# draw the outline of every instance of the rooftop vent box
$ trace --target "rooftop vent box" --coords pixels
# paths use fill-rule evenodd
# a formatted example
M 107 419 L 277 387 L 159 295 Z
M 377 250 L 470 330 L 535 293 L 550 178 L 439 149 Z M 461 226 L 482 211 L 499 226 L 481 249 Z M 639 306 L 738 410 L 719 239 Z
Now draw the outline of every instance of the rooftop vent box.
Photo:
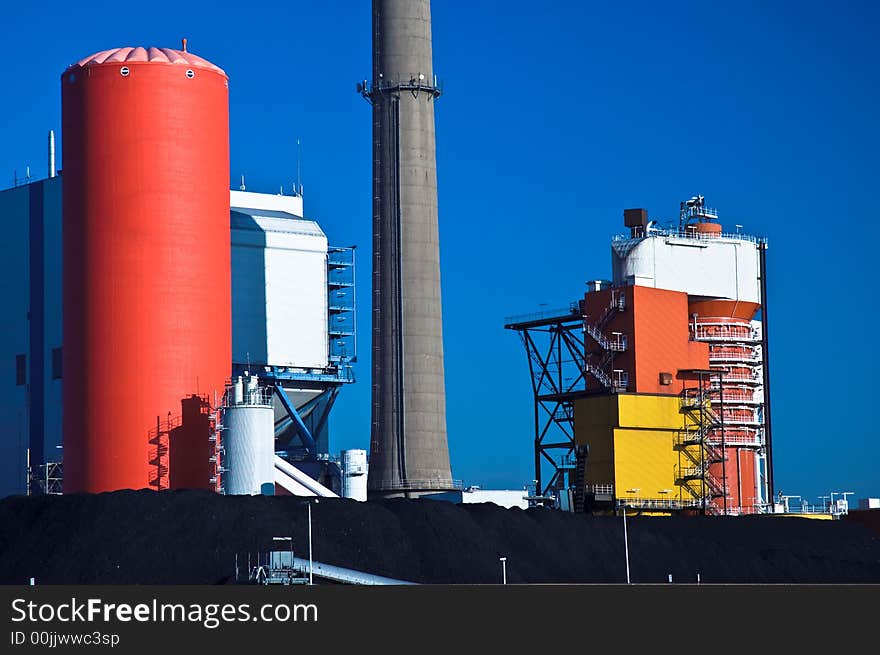
M 624 209 L 624 223 L 626 227 L 645 227 L 648 223 L 648 213 L 646 209 L 640 208 L 635 209 Z
M 588 292 L 594 292 L 599 291 L 610 288 L 612 285 L 611 281 L 607 280 L 590 280 L 585 282 Z

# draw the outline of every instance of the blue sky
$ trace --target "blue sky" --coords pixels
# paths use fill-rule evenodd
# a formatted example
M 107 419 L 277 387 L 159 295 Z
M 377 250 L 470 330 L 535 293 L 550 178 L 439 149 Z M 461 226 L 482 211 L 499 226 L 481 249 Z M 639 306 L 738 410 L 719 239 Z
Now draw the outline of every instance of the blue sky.
M 777 489 L 814 498 L 833 490 L 880 496 L 880 440 L 872 382 L 878 358 L 873 268 L 880 142 L 877 116 L 880 6 L 871 2 L 829 3 L 800 2 L 618 3 L 433 0 L 435 69 L 446 90 L 437 107 L 438 163 L 449 437 L 454 476 L 476 485 L 517 488 L 532 479 L 532 405 L 524 353 L 516 336 L 502 329 L 504 317 L 547 305 L 563 307 L 583 293 L 585 280 L 610 276 L 609 239 L 620 230 L 623 207 L 646 206 L 654 219 L 672 219 L 681 200 L 700 193 L 721 212 L 722 222 L 768 237 L 775 452 Z M 249 189 L 272 192 L 296 178 L 296 138 L 302 139 L 306 214 L 319 220 L 334 245 L 359 245 L 360 353 L 357 384 L 342 393 L 332 420 L 332 448 L 369 447 L 369 257 L 371 222 L 370 108 L 355 92 L 355 83 L 370 76 L 370 1 L 231 3 L 15 3 L 6 8 L 0 29 L 4 99 L 1 105 L 0 186 L 9 186 L 15 169 L 44 176 L 46 130 L 60 130 L 59 76 L 68 64 L 95 51 L 123 45 L 177 46 L 187 36 L 190 50 L 222 66 L 230 76 L 231 174 L 236 186 L 243 172 Z

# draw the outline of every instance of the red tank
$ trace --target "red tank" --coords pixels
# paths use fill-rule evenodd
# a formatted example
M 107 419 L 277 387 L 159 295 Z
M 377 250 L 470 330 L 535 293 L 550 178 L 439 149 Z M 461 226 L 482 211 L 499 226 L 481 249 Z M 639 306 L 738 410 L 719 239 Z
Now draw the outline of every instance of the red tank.
M 98 53 L 71 66 L 62 75 L 64 335 L 63 439 L 64 443 L 64 493 L 146 488 L 150 483 L 150 431 L 170 415 L 179 416 L 182 400 L 195 394 L 211 397 L 222 394 L 231 366 L 229 195 L 228 80 L 222 69 L 188 52 L 162 48 L 121 48 Z

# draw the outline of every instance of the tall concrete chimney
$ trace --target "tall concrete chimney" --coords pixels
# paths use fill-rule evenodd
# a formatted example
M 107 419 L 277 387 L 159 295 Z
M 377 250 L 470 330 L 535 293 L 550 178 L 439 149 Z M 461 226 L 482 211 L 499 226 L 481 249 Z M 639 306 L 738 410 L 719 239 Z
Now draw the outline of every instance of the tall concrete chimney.
M 372 496 L 413 496 L 453 489 L 449 459 L 446 429 L 434 119 L 434 101 L 440 94 L 433 74 L 430 0 L 373 0 L 373 84 L 364 83 L 360 89 L 373 106 L 373 262 L 372 425 L 368 489 Z

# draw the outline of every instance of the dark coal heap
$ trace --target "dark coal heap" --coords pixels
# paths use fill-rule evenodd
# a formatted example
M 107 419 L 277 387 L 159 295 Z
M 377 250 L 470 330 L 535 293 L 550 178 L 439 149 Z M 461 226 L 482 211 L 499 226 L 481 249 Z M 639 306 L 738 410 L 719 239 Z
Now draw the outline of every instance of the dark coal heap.
M 235 497 L 195 491 L 174 492 L 126 491 L 102 494 L 43 497 L 11 497 L 0 500 L 0 584 L 23 584 L 32 576 L 41 584 L 232 584 L 236 553 L 244 576 L 248 554 L 268 551 L 273 536 L 292 536 L 297 556 L 308 557 L 307 516 L 304 500 L 290 497 Z M 345 500 L 322 500 L 312 508 L 315 560 L 399 579 L 425 583 L 500 583 L 500 556 L 507 557 L 508 583 L 620 583 L 625 581 L 622 518 L 566 514 L 546 509 L 506 510 L 490 504 L 459 505 L 427 500 L 391 500 L 363 503 Z M 705 583 L 880 583 L 880 537 L 873 511 L 855 519 L 822 521 L 790 517 L 631 517 L 627 520 L 632 582 L 664 584 L 671 573 L 675 582 L 694 582 L 698 572 Z

